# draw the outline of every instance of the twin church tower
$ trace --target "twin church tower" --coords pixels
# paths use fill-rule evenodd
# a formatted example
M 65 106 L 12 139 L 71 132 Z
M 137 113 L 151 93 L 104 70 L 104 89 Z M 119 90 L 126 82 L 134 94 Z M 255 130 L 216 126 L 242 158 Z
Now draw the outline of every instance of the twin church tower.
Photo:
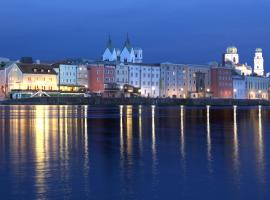
M 103 61 L 118 61 L 124 63 L 142 63 L 143 61 L 143 51 L 142 49 L 137 47 L 133 47 L 131 43 L 128 34 L 126 40 L 122 49 L 115 48 L 113 45 L 113 43 L 111 37 L 109 36 L 107 43 L 107 45 L 102 57 Z
M 229 47 L 228 46 L 227 51 L 224 55 L 224 63 L 229 63 L 233 64 L 235 68 L 240 68 L 243 73 L 241 74 L 248 75 L 252 74 L 252 68 L 246 65 L 244 65 L 240 64 L 240 61 L 238 51 L 236 47 Z M 254 62 L 253 72 L 259 76 L 264 76 L 264 62 L 263 53 L 261 48 L 257 48 L 255 51 Z

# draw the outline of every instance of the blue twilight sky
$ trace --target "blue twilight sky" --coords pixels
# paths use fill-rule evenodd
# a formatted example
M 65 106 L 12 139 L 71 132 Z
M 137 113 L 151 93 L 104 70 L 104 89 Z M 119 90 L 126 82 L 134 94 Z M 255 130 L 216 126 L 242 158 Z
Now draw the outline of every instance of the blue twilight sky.
M 144 57 L 146 62 L 159 62 L 168 61 L 182 63 L 194 63 L 203 64 L 213 60 L 220 61 L 222 54 L 228 45 L 234 45 L 238 47 L 241 61 L 253 65 L 254 48 L 259 47 L 263 48 L 267 69 L 270 70 L 270 28 L 269 24 L 270 16 L 270 0 L 265 0 L 0 0 L 0 26 L 0 57 L 8 57 L 16 59 L 22 56 L 32 56 L 36 59 L 47 60 L 74 57 L 80 57 L 94 59 L 99 58 L 103 51 L 109 33 L 111 34 L 114 44 L 118 47 L 122 47 L 127 32 L 129 32 L 132 44 L 144 48 Z

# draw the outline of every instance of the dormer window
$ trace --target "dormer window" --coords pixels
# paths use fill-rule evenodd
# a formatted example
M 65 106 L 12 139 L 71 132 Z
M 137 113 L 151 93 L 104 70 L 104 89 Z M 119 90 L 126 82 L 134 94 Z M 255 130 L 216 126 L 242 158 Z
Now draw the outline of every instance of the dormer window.
M 37 72 L 37 69 L 35 68 L 32 70 L 35 72 Z
M 44 72 L 44 69 L 41 69 L 41 72 Z
M 48 73 L 52 72 L 50 71 L 52 70 L 48 69 Z

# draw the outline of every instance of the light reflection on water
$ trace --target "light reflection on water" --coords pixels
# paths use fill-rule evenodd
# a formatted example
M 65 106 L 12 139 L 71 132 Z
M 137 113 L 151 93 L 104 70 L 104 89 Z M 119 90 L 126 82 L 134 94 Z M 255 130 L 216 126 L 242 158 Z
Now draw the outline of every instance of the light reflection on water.
M 182 106 L 165 108 L 154 106 L 122 106 L 110 108 L 98 108 L 86 106 L 1 106 L 0 114 L 0 192 L 7 195 L 10 199 L 57 199 L 61 198 L 72 199 L 105 199 L 109 198 L 118 199 L 160 199 L 176 197 L 187 197 L 215 199 L 216 194 L 226 193 L 218 199 L 224 199 L 240 197 L 263 198 L 270 196 L 267 189 L 269 174 L 267 173 L 269 162 L 267 151 L 270 144 L 268 119 L 270 114 L 270 109 L 261 107 L 247 108 L 241 108 L 236 106 L 229 108 L 215 108 L 208 106 L 200 108 L 190 108 Z M 197 192 L 192 193 L 193 188 L 197 188 Z M 215 190 L 209 189 L 214 186 Z

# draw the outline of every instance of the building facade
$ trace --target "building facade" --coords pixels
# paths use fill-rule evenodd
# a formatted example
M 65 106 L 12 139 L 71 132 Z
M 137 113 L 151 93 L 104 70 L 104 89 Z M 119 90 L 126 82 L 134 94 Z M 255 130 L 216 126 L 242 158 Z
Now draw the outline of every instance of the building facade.
M 3 70 L 1 70 L 1 92 L 7 96 L 13 91 L 50 91 L 58 91 L 58 83 L 57 74 L 54 70 L 50 65 L 36 64 L 30 64 L 14 63 L 8 66 Z
M 115 76 L 115 80 L 118 85 L 119 85 L 122 89 L 124 85 L 129 83 L 129 69 L 128 65 L 127 65 L 123 63 L 119 63 L 117 64 L 116 65 Z
M 82 86 L 86 88 L 87 90 L 88 88 L 88 72 L 87 65 L 78 65 L 77 70 L 77 84 L 80 86 Z
M 233 98 L 236 99 L 246 99 L 246 85 L 245 76 L 235 75 L 232 76 L 233 82 Z
M 214 98 L 233 98 L 233 87 L 232 74 L 232 70 L 231 68 L 223 67 L 212 67 L 211 70 L 211 91 L 212 93 Z
M 97 64 L 92 64 L 88 66 L 88 87 L 89 91 L 93 93 L 97 93 L 99 94 L 104 92 L 104 64 L 95 63 Z
M 187 98 L 188 96 L 188 82 L 187 84 L 188 76 L 188 70 L 187 66 L 180 64 L 166 63 L 162 63 L 161 66 L 161 87 L 160 96 L 164 98 L 166 97 L 175 98 Z
M 160 66 L 159 64 L 155 65 L 149 65 L 143 64 L 141 65 L 140 66 L 140 80 L 141 96 L 146 97 L 159 97 L 160 95 Z
M 269 84 L 269 78 L 265 77 L 257 76 L 246 76 L 245 79 L 246 97 L 246 99 L 264 99 L 266 100 L 270 98 L 268 98 Z
M 186 81 L 188 96 L 190 98 L 201 98 L 209 96 L 209 95 L 211 91 L 211 83 L 210 70 L 210 66 L 206 65 L 186 65 L 187 69 L 187 79 L 186 77 L 187 83 Z

